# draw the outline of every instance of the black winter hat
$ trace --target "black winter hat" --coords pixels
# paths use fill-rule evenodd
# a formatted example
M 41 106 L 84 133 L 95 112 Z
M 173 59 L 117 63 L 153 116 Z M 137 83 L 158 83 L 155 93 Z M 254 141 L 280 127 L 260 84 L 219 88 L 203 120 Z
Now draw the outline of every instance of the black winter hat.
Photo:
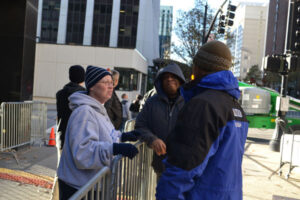
M 74 65 L 69 68 L 69 78 L 71 82 L 78 83 L 84 82 L 85 78 L 85 71 L 83 67 L 79 65 Z
M 88 91 L 92 87 L 100 80 L 105 76 L 108 75 L 112 76 L 110 72 L 103 68 L 95 66 L 88 66 L 86 71 L 85 84 Z

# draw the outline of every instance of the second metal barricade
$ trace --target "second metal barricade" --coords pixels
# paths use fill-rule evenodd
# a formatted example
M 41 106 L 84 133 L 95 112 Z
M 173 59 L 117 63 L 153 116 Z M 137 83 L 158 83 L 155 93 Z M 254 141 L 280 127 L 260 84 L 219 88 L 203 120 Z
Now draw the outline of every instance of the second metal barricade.
M 35 102 L 29 101 L 27 102 L 4 102 L 1 104 L 0 111 L 0 152 L 8 150 L 28 144 L 40 138 L 45 138 L 46 128 L 47 112 L 47 108 L 46 103 L 40 102 Z

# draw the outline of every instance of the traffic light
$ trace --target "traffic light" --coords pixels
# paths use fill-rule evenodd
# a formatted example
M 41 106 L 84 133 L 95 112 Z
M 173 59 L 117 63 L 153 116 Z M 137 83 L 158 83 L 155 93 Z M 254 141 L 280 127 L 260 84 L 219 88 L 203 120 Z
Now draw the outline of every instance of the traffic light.
M 288 26 L 288 32 L 287 43 L 286 48 L 289 53 L 294 54 L 300 54 L 300 0 L 291 0 L 290 3 L 289 15 Z
M 233 20 L 235 16 L 235 14 L 236 6 L 229 4 L 228 5 L 227 12 L 226 16 L 227 18 L 226 22 L 228 26 L 232 26 L 234 22 L 233 21 Z
M 281 64 L 281 60 L 280 57 L 273 55 L 271 56 L 267 56 L 266 58 L 266 62 L 264 68 L 265 71 L 274 72 L 278 73 L 280 69 Z
M 269 56 L 266 56 L 264 59 L 265 63 L 264 64 L 264 70 L 267 71 L 278 73 L 284 73 L 295 72 L 299 72 L 300 70 L 300 57 L 297 55 L 286 56 L 284 55 L 273 55 Z
M 225 33 L 225 24 L 226 26 L 225 21 L 225 15 L 220 15 L 219 21 L 218 32 L 218 33 L 223 34 Z

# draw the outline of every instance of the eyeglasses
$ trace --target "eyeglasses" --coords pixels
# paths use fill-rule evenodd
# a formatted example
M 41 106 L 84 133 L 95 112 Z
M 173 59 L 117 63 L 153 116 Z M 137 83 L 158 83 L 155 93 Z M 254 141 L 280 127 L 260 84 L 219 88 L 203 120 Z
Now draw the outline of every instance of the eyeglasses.
M 100 83 L 102 83 L 107 86 L 113 86 L 113 81 L 100 81 Z

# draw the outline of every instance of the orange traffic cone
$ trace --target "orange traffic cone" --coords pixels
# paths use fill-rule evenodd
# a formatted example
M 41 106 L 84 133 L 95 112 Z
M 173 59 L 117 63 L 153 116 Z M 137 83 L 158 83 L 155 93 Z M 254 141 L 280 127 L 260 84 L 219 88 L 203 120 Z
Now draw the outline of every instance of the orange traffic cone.
M 56 146 L 56 142 L 55 137 L 54 128 L 52 127 L 49 139 L 48 146 Z

